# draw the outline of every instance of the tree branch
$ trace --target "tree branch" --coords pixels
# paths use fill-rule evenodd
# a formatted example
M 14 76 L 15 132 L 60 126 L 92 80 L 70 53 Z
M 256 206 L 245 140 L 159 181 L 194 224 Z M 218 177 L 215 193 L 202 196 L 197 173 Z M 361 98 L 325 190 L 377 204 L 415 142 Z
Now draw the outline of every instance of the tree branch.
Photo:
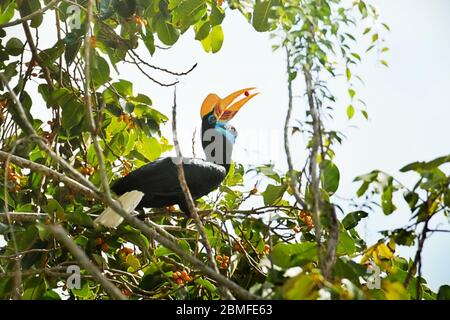
M 62 0 L 52 0 L 48 5 L 40 9 L 35 11 L 28 15 L 19 19 L 0 25 L 0 28 L 5 28 L 13 26 L 18 25 L 34 18 L 37 16 L 42 14 L 51 9 Z
M 172 130 L 174 142 L 174 147 L 176 151 L 177 159 L 176 164 L 178 175 L 178 179 L 182 190 L 184 194 L 185 198 L 191 217 L 193 217 L 197 227 L 197 229 L 200 234 L 201 240 L 206 250 L 211 266 L 218 275 L 219 271 L 215 261 L 213 253 L 207 237 L 202 223 L 200 219 L 190 191 L 186 181 L 184 171 L 183 164 L 183 160 L 179 144 L 177 135 L 176 114 L 177 103 L 176 100 L 176 86 L 174 92 L 174 98 L 172 110 Z M 231 294 L 227 290 L 223 293 L 226 298 L 232 298 Z
M 88 270 L 103 287 L 108 294 L 114 299 L 121 300 L 125 300 L 127 299 L 121 292 L 109 279 L 105 277 L 97 267 L 92 263 L 88 257 L 81 248 L 77 246 L 65 229 L 58 225 L 48 225 L 47 227 L 54 235 L 57 240 L 64 245 L 84 268 Z
M 34 171 L 39 172 L 47 176 L 52 177 L 55 181 L 64 183 L 71 186 L 69 187 L 75 190 L 74 191 L 82 193 L 91 197 L 97 198 L 97 194 L 95 192 L 69 177 L 41 164 L 19 157 L 3 151 L 0 151 L 0 160 L 5 161 L 9 160 L 11 162 L 19 166 L 28 168 Z

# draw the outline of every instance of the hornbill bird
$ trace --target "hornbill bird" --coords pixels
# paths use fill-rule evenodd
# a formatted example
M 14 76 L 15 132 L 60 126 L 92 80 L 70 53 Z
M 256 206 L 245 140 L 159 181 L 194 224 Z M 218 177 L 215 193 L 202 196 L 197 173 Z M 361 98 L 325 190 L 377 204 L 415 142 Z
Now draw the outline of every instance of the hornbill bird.
M 183 158 L 182 160 L 186 181 L 194 200 L 206 195 L 218 187 L 226 176 L 230 168 L 233 145 L 237 136 L 237 130 L 228 123 L 244 105 L 258 93 L 249 93 L 256 88 L 246 88 L 235 92 L 222 99 L 218 95 L 211 93 L 203 101 L 200 112 L 202 123 L 201 136 L 202 146 L 206 156 L 206 160 L 195 158 Z M 160 208 L 177 204 L 184 213 L 189 214 L 187 203 L 179 182 L 176 164 L 178 158 L 174 157 L 160 158 L 137 169 L 114 182 L 110 189 L 120 196 L 119 200 L 123 208 L 128 212 L 145 208 Z M 110 228 L 116 228 L 124 219 L 110 208 L 106 208 L 94 222 Z

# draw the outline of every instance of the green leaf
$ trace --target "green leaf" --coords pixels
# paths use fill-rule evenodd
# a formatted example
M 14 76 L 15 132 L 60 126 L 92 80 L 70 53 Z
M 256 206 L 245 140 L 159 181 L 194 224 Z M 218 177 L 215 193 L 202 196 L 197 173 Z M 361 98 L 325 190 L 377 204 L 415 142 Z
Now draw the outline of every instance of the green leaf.
M 152 30 L 151 31 L 149 24 L 147 27 L 146 25 L 145 33 L 143 32 L 141 32 L 143 41 L 144 43 L 151 55 L 153 55 L 155 51 L 154 36 Z
M 283 284 L 282 291 L 283 297 L 289 300 L 316 300 L 319 294 L 316 288 L 316 284 L 309 275 L 305 274 L 301 274 L 297 276 L 289 279 Z
M 42 298 L 46 291 L 46 285 L 43 277 L 40 277 L 36 278 L 32 278 L 26 281 L 25 288 L 26 286 L 26 288 L 23 293 L 21 298 L 24 300 L 37 300 Z
M 92 62 L 91 66 L 91 70 L 92 80 L 96 87 L 99 87 L 104 84 L 108 81 L 110 80 L 110 69 L 108 64 L 106 60 L 98 55 L 95 55 L 95 57 Z
M 68 34 L 67 34 L 64 40 L 66 45 L 66 48 L 64 52 L 64 57 L 66 62 L 69 66 L 72 64 L 76 57 L 79 51 L 82 44 L 82 39 L 80 35 L 76 32 L 74 31 Z
M 450 300 L 450 286 L 448 285 L 442 285 L 439 289 L 437 296 L 437 300 Z
M 416 236 L 414 231 L 408 231 L 404 229 L 400 228 L 395 230 L 391 233 L 391 237 L 395 242 L 396 243 L 400 245 L 411 246 L 415 243 Z
M 347 109 L 346 113 L 347 111 L 347 116 L 349 120 L 353 118 L 355 111 L 355 110 L 354 106 L 350 104 L 351 105 L 348 105 Z
M 279 243 L 274 246 L 272 250 L 272 260 L 274 264 L 283 268 L 287 269 L 294 266 L 300 266 L 306 263 L 317 260 L 317 247 L 315 243 L 311 242 L 303 242 L 301 243 L 295 243 L 289 244 L 283 243 Z
M 448 207 L 450 207 L 450 189 L 447 189 L 444 196 L 444 204 Z
M 55 215 L 57 218 L 62 219 L 64 218 L 64 211 L 63 207 L 59 204 L 59 202 L 54 199 L 50 199 L 47 201 L 47 205 L 44 208 L 45 212 L 51 216 Z
M 53 290 L 47 290 L 42 297 L 42 300 L 61 300 L 61 298 L 58 293 Z
M 152 100 L 147 96 L 143 94 L 138 94 L 137 96 L 133 97 L 129 97 L 129 99 L 128 100 L 132 102 L 146 104 L 144 105 L 151 106 L 152 104 Z
M 378 33 L 376 33 L 372 35 L 372 43 L 376 42 L 379 38 L 379 37 Z
M 353 99 L 356 93 L 356 91 L 354 89 L 350 88 L 349 87 L 348 91 L 350 98 Z
M 384 188 L 381 199 L 383 212 L 386 216 L 392 213 L 396 210 L 396 206 L 395 206 L 392 201 L 394 188 L 391 183 L 390 185 Z
M 119 94 L 124 98 L 128 97 L 133 95 L 133 84 L 129 81 L 121 79 L 119 81 L 112 84 L 112 85 Z
M 351 78 L 352 74 L 350 68 L 347 67 L 346 70 L 346 75 L 348 82 Z
M 182 2 L 172 11 L 173 23 L 178 28 L 182 30 L 186 29 L 190 26 L 198 22 L 206 12 L 207 8 L 205 0 L 182 0 Z
M 342 223 L 345 229 L 347 230 L 352 229 L 357 226 L 360 221 L 368 216 L 368 213 L 364 211 L 358 210 L 360 211 L 354 211 L 347 214 L 342 221 Z
M 334 163 L 329 160 L 325 160 L 320 163 L 320 166 L 322 170 L 322 184 L 325 191 L 330 194 L 334 194 L 337 190 L 339 185 L 340 177 L 340 173 L 338 168 Z
M 26 16 L 32 13 L 41 9 L 41 5 L 39 0 L 23 0 L 19 2 L 18 1 L 19 10 L 22 17 Z M 30 27 L 35 28 L 39 27 L 43 20 L 43 16 L 44 15 L 40 14 L 36 16 L 31 20 Z
M 430 170 L 436 168 L 445 163 L 450 162 L 450 155 L 446 156 L 439 157 L 431 161 L 427 162 L 414 162 L 409 164 L 405 166 L 400 169 L 401 172 L 415 171 L 419 172 L 423 170 Z
M 369 118 L 367 111 L 363 110 L 360 110 L 365 119 L 368 120 L 368 116 Z
M 62 111 L 61 124 L 64 129 L 70 129 L 79 124 L 85 115 L 85 106 L 76 100 L 72 100 L 61 106 L 62 107 Z
M 361 61 L 361 56 L 359 54 L 355 53 L 352 53 L 350 54 L 358 60 Z
M 170 46 L 174 44 L 178 40 L 179 36 L 178 32 L 172 25 L 161 19 L 159 19 L 156 23 L 156 30 L 158 37 L 161 41 L 163 43 L 166 45 Z
M 17 38 L 13 37 L 8 40 L 8 41 L 5 48 L 6 48 L 8 54 L 13 56 L 17 56 L 21 54 L 23 52 L 24 46 L 21 40 Z
M 415 192 L 405 192 L 404 194 L 404 198 L 405 200 L 408 204 L 411 209 L 413 209 L 416 205 L 419 199 L 419 197 L 417 193 Z
M 273 7 L 279 2 L 275 0 L 259 1 L 257 0 L 254 7 L 252 24 L 256 31 L 260 32 L 264 32 L 269 30 L 271 26 L 269 19 L 271 15 Z
M 195 281 L 195 283 L 201 287 L 205 288 L 206 289 L 212 293 L 215 293 L 217 290 L 216 286 L 209 281 L 209 280 L 201 278 L 197 278 Z
M 8 22 L 13 18 L 14 14 L 15 2 L 13 1 L 11 1 L 8 5 L 5 10 L 1 11 L 0 12 L 0 24 L 4 24 Z
M 262 192 L 263 197 L 265 206 L 266 205 L 274 205 L 281 200 L 283 196 L 287 189 L 287 185 L 283 184 L 283 185 L 276 186 L 278 185 L 269 184 L 264 192 Z
M 120 0 L 117 6 L 117 11 L 121 17 L 128 18 L 130 17 L 136 12 L 137 8 L 137 4 L 136 0 Z
M 117 7 L 119 0 L 100 0 L 98 4 L 99 17 L 101 20 L 105 20 L 113 16 L 117 9 Z
M 350 236 L 346 230 L 341 230 L 339 237 L 339 242 L 337 248 L 337 254 L 340 255 L 346 255 L 350 256 L 354 254 L 356 249 L 355 240 Z
M 158 141 L 158 140 L 153 137 L 144 137 L 141 142 L 136 145 L 137 149 L 137 151 L 143 155 L 144 157 L 150 161 L 153 161 L 157 159 L 161 154 L 161 147 Z
M 65 49 L 65 45 L 63 40 L 62 40 L 60 41 L 59 41 L 52 47 L 44 50 L 39 53 L 39 56 L 42 61 L 42 65 L 47 67 L 51 67 L 56 60 L 63 54 Z
M 211 8 L 211 13 L 209 19 L 210 24 L 211 26 L 220 25 L 222 22 L 225 16 L 225 12 L 224 11 L 221 7 L 217 5 L 217 1 L 212 1 Z
M 204 39 L 209 35 L 211 28 L 209 21 L 200 21 L 194 26 L 195 34 L 195 39 L 200 41 Z
M 213 27 L 210 33 L 206 38 L 201 41 L 203 47 L 206 52 L 210 52 L 214 53 L 218 52 L 221 48 L 223 43 L 224 37 L 222 29 L 223 28 L 219 25 Z

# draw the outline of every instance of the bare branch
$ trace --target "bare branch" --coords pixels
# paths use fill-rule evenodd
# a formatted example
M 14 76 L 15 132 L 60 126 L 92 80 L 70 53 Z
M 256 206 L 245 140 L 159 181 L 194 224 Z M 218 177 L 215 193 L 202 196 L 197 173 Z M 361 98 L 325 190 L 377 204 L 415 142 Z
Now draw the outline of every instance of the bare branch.
M 11 221 L 26 222 L 33 222 L 40 218 L 48 217 L 49 216 L 45 213 L 41 213 L 21 212 L 4 212 L 0 213 L 0 221 L 8 221 L 9 218 Z
M 28 168 L 34 171 L 42 173 L 46 176 L 50 176 L 56 181 L 64 183 L 67 185 L 70 185 L 70 188 L 77 192 L 79 192 L 89 196 L 97 198 L 97 194 L 95 192 L 81 184 L 75 180 L 48 167 L 43 165 L 11 154 L 0 150 L 0 160 L 5 161 L 9 158 L 9 161 L 19 166 Z
M 292 82 L 291 80 L 288 80 L 288 109 L 285 122 L 284 129 L 284 146 L 287 159 L 288 168 L 290 176 L 290 181 L 291 189 L 293 190 L 295 199 L 303 208 L 307 208 L 306 204 L 303 200 L 298 189 L 297 182 L 297 178 L 294 173 L 293 163 L 290 150 L 288 133 L 289 129 L 289 124 L 292 112 L 293 105 Z M 287 64 L 287 72 L 289 76 L 291 70 L 290 61 L 290 55 L 289 50 L 290 49 L 286 48 Z
M 170 83 L 163 83 L 157 80 L 151 76 L 146 72 L 143 69 L 134 57 L 130 55 L 130 56 L 133 61 L 134 62 L 129 62 L 124 60 L 124 62 L 126 62 L 134 64 L 141 72 L 144 75 L 150 80 L 161 86 L 166 87 L 168 87 L 176 85 L 179 82 L 177 81 Z
M 181 188 L 184 194 L 186 202 L 187 203 L 190 215 L 193 217 L 195 222 L 203 244 L 206 250 L 211 266 L 218 275 L 219 271 L 213 255 L 212 249 L 207 238 L 203 225 L 200 219 L 190 191 L 186 181 L 184 172 L 182 156 L 179 144 L 177 135 L 176 114 L 177 103 L 176 102 L 176 86 L 174 92 L 174 98 L 172 110 L 172 130 L 174 142 L 174 147 L 176 151 L 177 159 L 176 164 L 178 175 L 178 179 L 180 183 Z M 233 298 L 227 289 L 224 293 L 226 298 Z
M 147 66 L 150 68 L 157 70 L 176 76 L 182 76 L 187 75 L 193 71 L 197 66 L 197 63 L 196 63 L 188 70 L 184 72 L 176 72 L 160 67 L 150 64 L 144 60 L 140 58 L 138 54 L 132 49 L 130 50 L 132 54 L 138 61 Z M 131 63 L 133 62 L 125 61 L 124 59 L 124 62 Z M 136 63 L 136 60 L 133 59 L 133 56 L 132 58 L 135 62 L 133 63 Z
M 93 16 L 93 10 L 94 2 L 93 0 L 89 0 L 87 8 L 86 27 L 84 43 L 85 52 L 84 59 L 84 95 L 87 112 L 91 134 L 95 151 L 97 156 L 101 179 L 102 186 L 104 190 L 106 198 L 112 201 L 111 194 L 107 177 L 104 161 L 103 152 L 99 143 L 98 136 L 98 129 L 95 124 L 92 108 L 92 101 L 89 89 L 91 77 L 90 71 L 91 65 L 91 50 L 90 39 L 89 34 L 90 26 Z

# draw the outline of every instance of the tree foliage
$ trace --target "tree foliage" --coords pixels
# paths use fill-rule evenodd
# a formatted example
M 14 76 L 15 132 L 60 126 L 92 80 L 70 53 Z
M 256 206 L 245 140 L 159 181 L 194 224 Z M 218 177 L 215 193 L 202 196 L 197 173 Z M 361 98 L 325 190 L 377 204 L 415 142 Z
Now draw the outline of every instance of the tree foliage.
M 54 237 L 50 225 L 62 225 L 73 241 L 120 291 L 129 299 L 218 299 L 223 297 L 219 282 L 176 252 L 147 236 L 143 230 L 123 223 L 114 231 L 95 226 L 92 219 L 106 207 L 101 199 L 62 182 L 44 170 L 31 169 L 8 154 L 16 156 L 64 174 L 88 187 L 52 157 L 39 141 L 65 160 L 94 186 L 101 187 L 102 171 L 93 138 L 98 137 L 104 161 L 106 179 L 110 182 L 163 155 L 173 147 L 160 129 L 170 119 L 153 107 L 151 96 L 134 90 L 132 80 L 116 78 L 112 72 L 119 64 L 128 63 L 138 68 L 149 80 L 163 86 L 175 86 L 177 78 L 196 69 L 178 72 L 151 64 L 151 57 L 158 49 L 163 53 L 191 28 L 206 52 L 217 53 L 228 35 L 221 25 L 228 10 L 239 10 L 257 32 L 268 32 L 273 36 L 274 50 L 286 50 L 290 107 L 305 113 L 305 121 L 294 126 L 288 117 L 286 124 L 287 138 L 301 131 L 308 139 L 308 155 L 302 167 L 295 163 L 288 172 L 280 172 L 268 165 L 247 168 L 235 162 L 220 188 L 197 202 L 207 236 L 221 274 L 255 296 L 274 299 L 450 299 L 449 286 L 442 286 L 438 292 L 431 291 L 421 273 L 421 257 L 424 241 L 433 233 L 429 223 L 434 216 L 450 214 L 450 175 L 444 171 L 450 155 L 427 162 L 415 162 L 401 168 L 401 172 L 414 171 L 418 176 L 416 185 L 404 186 L 391 175 L 378 170 L 354 178 L 360 185 L 356 195 L 363 202 L 352 209 L 343 209 L 343 219 L 337 219 L 340 203 L 334 196 L 340 185 L 340 170 L 334 162 L 334 147 L 342 142 L 342 134 L 326 127 L 339 105 L 327 79 L 332 78 L 347 83 L 348 101 L 345 112 L 350 120 L 358 114 L 368 119 L 367 107 L 357 93 L 355 83 L 361 80 L 353 71 L 363 58 L 363 53 L 357 51 L 357 42 L 367 41 L 366 52 L 377 50 L 378 63 L 386 66 L 384 36 L 390 27 L 380 21 L 376 8 L 365 1 L 317 0 L 216 0 L 81 0 L 73 1 L 7 0 L 0 3 L 0 71 L 4 78 L 0 83 L 0 115 L 1 133 L 0 205 L 4 208 L 0 223 L 0 231 L 5 243 L 0 249 L 0 298 L 47 299 L 113 299 L 87 268 L 81 268 L 81 287 L 67 288 L 67 266 L 79 263 L 72 252 Z M 183 251 L 209 266 L 209 261 L 195 225 L 172 207 L 146 213 L 148 227 L 162 227 Z M 411 213 L 411 224 L 402 228 L 382 231 L 378 243 L 367 245 L 358 233 L 358 224 L 370 214 L 376 203 L 385 215 L 396 214 L 400 205 L 393 202 L 397 193 L 401 193 Z M 43 24 L 51 23 L 51 15 L 56 16 L 57 37 L 51 48 L 40 48 L 36 36 Z M 47 122 L 31 116 L 30 109 L 43 102 L 52 118 Z M 250 171 L 268 183 L 266 189 L 248 188 L 245 182 Z M 418 245 L 414 259 L 405 259 L 397 254 L 396 247 Z M 254 197 L 262 197 L 264 206 L 248 209 L 245 202 Z M 11 27 L 24 29 L 23 39 L 9 37 L 8 31 Z M 174 81 L 164 82 L 153 75 L 154 69 L 166 73 Z M 148 51 L 148 57 L 140 57 L 135 50 L 143 45 Z M 294 94 L 305 95 L 305 102 L 291 102 Z M 38 136 L 30 136 L 25 122 L 30 123 Z M 89 2 L 94 4 L 92 20 L 89 16 Z M 30 213 L 16 217 L 8 212 Z M 21 105 L 26 113 L 25 120 L 20 113 Z M 87 98 L 92 105 L 92 112 L 86 106 Z M 373 286 L 378 275 L 380 286 Z M 89 123 L 92 114 L 95 128 Z

